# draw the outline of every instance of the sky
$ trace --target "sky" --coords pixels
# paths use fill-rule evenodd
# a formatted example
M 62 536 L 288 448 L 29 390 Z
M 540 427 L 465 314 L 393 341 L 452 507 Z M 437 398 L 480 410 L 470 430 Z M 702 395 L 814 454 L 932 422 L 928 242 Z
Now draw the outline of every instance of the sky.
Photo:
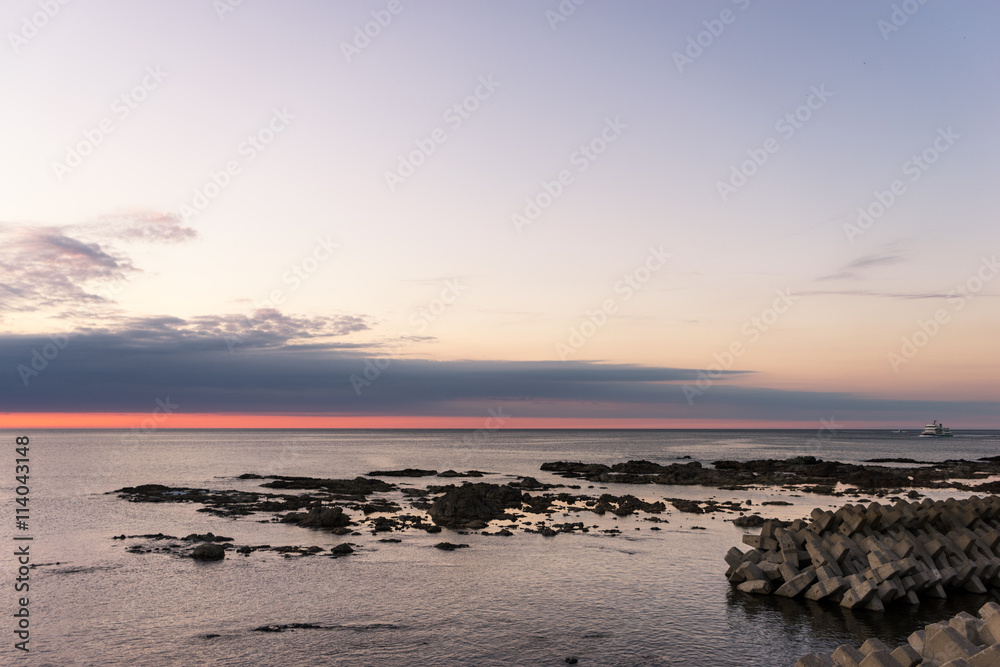
M 0 427 L 449 427 L 822 428 L 831 422 L 846 427 L 918 428 L 936 418 L 955 428 L 1000 428 L 998 161 L 1000 150 L 1000 5 L 980 2 L 663 2 L 628 0 L 451 1 L 181 0 L 166 2 L 7 0 L 0 9 L 0 76 L 6 96 L 0 115 Z

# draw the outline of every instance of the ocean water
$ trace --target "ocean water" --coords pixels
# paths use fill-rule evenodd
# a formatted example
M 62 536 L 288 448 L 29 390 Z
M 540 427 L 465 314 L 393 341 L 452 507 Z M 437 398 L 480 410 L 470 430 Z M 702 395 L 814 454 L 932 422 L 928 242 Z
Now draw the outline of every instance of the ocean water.
M 547 482 L 574 483 L 538 470 L 543 461 L 570 460 L 611 463 L 641 458 L 668 464 L 684 456 L 707 463 L 717 459 L 782 458 L 805 454 L 855 463 L 872 457 L 975 458 L 1000 454 L 999 432 L 963 432 L 945 442 L 883 431 L 577 431 L 313 431 L 203 430 L 156 431 L 138 436 L 128 431 L 0 431 L 7 444 L 0 493 L 5 510 L 2 537 L 7 552 L 14 533 L 32 535 L 30 586 L 30 654 L 14 651 L 14 618 L 4 612 L 0 663 L 39 665 L 561 665 L 572 655 L 583 665 L 791 665 L 802 655 L 876 637 L 895 645 L 923 624 L 979 608 L 988 598 L 970 595 L 877 613 L 844 611 L 839 605 L 743 595 L 725 581 L 723 554 L 746 533 L 727 521 L 733 514 L 685 515 L 668 505 L 663 524 L 586 513 L 553 519 L 621 529 L 619 537 L 593 532 L 548 538 L 520 532 L 507 538 L 417 531 L 392 533 L 401 543 L 378 543 L 385 534 L 342 537 L 283 524 L 261 523 L 267 516 L 220 518 L 196 511 L 199 505 L 130 503 L 108 493 L 120 487 L 149 483 L 221 489 L 256 489 L 261 480 L 237 480 L 242 473 L 348 478 L 373 470 L 409 467 L 488 471 L 485 481 L 505 482 L 524 474 Z M 234 537 L 237 544 L 315 545 L 328 549 L 346 540 L 358 545 L 357 553 L 339 560 L 320 556 L 288 558 L 267 551 L 207 564 L 162 553 L 132 554 L 113 535 L 163 533 L 180 536 L 208 532 Z M 607 492 L 657 500 L 664 498 L 786 500 L 793 505 L 762 507 L 765 515 L 794 520 L 816 507 L 836 507 L 850 500 L 777 490 L 727 491 L 696 487 L 610 485 Z M 30 531 L 14 531 L 14 436 L 30 435 Z M 14 610 L 16 562 L 11 555 L 0 560 L 4 609 Z M 314 622 L 325 627 L 277 633 L 254 632 L 259 625 Z M 470 548 L 445 553 L 432 547 L 441 540 L 470 544 Z M 389 481 L 423 487 L 443 480 L 396 478 Z M 603 494 L 585 483 L 578 493 Z M 968 495 L 935 491 L 931 498 Z

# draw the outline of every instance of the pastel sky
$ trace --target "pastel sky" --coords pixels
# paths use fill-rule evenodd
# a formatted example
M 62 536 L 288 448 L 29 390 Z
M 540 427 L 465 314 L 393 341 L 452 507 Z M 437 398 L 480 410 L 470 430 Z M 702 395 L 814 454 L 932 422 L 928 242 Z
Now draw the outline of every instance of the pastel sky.
M 7 0 L 0 9 L 0 82 L 0 426 L 453 426 L 816 427 L 828 420 L 847 426 L 914 428 L 936 418 L 955 428 L 1000 428 L 1000 278 L 996 183 L 1000 180 L 1000 4 L 980 2 L 666 2 L 623 0 L 458 1 L 176 0 L 169 2 Z

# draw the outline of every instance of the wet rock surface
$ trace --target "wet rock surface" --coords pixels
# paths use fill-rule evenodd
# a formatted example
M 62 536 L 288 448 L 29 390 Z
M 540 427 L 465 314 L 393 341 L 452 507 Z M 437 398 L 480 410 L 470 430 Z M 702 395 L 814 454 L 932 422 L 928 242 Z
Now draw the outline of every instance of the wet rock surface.
M 439 489 L 444 493 L 433 502 L 427 512 L 436 525 L 448 527 L 460 527 L 476 521 L 487 522 L 505 517 L 505 509 L 521 508 L 522 500 L 521 492 L 509 486 L 485 483 L 474 483 L 461 486 L 450 485 Z
M 1000 474 L 1000 457 L 987 457 L 976 461 L 948 460 L 937 462 L 913 462 L 918 467 L 889 467 L 877 465 L 862 465 L 823 460 L 812 456 L 801 456 L 782 460 L 769 459 L 745 461 L 716 460 L 709 469 L 697 461 L 664 465 L 647 461 L 632 461 L 611 465 L 564 461 L 545 463 L 539 468 L 566 478 L 584 479 L 596 483 L 660 484 L 669 485 L 700 485 L 734 489 L 765 485 L 771 486 L 806 485 L 816 487 L 815 492 L 832 492 L 837 482 L 863 489 L 890 489 L 912 487 L 975 489 L 960 481 Z M 885 459 L 884 462 L 899 461 L 910 463 L 908 459 Z

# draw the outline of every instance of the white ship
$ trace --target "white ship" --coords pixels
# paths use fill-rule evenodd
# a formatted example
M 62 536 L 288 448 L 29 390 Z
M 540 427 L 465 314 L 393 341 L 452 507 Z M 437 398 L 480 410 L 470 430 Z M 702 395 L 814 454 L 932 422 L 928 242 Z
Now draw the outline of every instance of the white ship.
M 919 437 L 952 437 L 951 430 L 934 420 L 933 424 L 926 425 Z

